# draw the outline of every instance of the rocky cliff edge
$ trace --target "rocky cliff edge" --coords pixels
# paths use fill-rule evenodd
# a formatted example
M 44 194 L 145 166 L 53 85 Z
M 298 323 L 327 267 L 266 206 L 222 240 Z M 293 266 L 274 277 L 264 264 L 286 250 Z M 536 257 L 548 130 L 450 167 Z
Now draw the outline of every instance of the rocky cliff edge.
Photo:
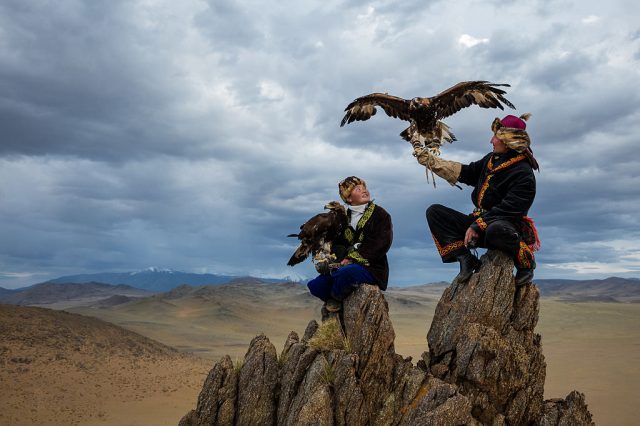
M 454 282 L 443 293 L 427 336 L 429 350 L 415 364 L 394 352 L 395 333 L 389 318 L 387 301 L 376 286 L 363 285 L 344 301 L 343 311 L 338 314 L 323 313 L 322 325 L 312 319 L 301 339 L 296 332 L 291 332 L 280 355 L 265 335 L 253 339 L 242 363 L 234 364 L 227 355 L 213 366 L 200 393 L 196 407 L 182 418 L 180 426 L 211 425 L 439 425 L 593 425 L 583 394 L 573 391 L 565 399 L 543 400 L 546 366 L 542 352 L 541 337 L 534 332 L 539 312 L 539 291 L 533 283 L 515 289 L 512 261 L 500 252 L 490 251 L 482 257 L 482 268 L 465 284 Z

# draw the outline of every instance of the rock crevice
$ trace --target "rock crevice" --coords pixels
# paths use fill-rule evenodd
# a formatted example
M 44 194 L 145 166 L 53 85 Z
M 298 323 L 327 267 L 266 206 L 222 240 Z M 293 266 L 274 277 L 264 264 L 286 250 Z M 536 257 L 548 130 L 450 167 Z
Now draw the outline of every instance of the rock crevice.
M 289 334 L 280 357 L 265 335 L 253 339 L 241 366 L 234 366 L 228 356 L 214 365 L 205 382 L 196 407 L 184 416 L 179 425 L 452 425 L 593 425 L 583 394 L 574 391 L 564 399 L 543 401 L 543 391 L 546 368 L 539 335 L 534 332 L 539 312 L 539 291 L 532 283 L 516 290 L 512 276 L 513 262 L 502 253 L 489 251 L 482 259 L 482 268 L 466 283 L 453 283 L 442 295 L 427 335 L 428 349 L 416 365 L 396 353 L 394 347 L 395 334 L 388 313 L 387 302 L 378 287 L 363 284 L 344 301 L 340 315 L 324 313 L 322 325 L 311 320 L 301 340 L 295 331 Z M 340 341 L 318 343 L 330 322 L 338 319 L 342 330 L 327 335 Z

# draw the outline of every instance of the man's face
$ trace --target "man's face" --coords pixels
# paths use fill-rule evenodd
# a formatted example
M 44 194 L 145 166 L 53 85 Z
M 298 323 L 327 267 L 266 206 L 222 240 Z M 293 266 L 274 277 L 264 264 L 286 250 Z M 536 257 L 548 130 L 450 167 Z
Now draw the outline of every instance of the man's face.
M 496 154 L 502 154 L 507 152 L 509 148 L 498 138 L 494 135 L 490 141 L 493 146 L 493 152 Z
M 352 191 L 348 198 L 347 197 L 347 202 L 351 205 L 356 206 L 368 203 L 370 200 L 370 195 L 368 189 L 363 185 L 357 185 Z

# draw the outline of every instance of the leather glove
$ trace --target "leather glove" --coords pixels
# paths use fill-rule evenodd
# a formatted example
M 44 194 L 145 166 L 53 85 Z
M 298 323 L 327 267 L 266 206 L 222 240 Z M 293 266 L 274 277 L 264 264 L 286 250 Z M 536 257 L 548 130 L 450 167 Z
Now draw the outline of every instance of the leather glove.
M 460 176 L 462 164 L 454 161 L 445 160 L 432 154 L 426 149 L 416 148 L 414 151 L 414 155 L 419 163 L 425 166 L 429 170 L 433 171 L 435 174 L 444 179 L 452 186 L 454 186 Z
M 321 261 L 316 263 L 315 264 L 315 268 L 318 273 L 322 275 L 329 275 L 330 273 L 330 266 L 328 261 Z

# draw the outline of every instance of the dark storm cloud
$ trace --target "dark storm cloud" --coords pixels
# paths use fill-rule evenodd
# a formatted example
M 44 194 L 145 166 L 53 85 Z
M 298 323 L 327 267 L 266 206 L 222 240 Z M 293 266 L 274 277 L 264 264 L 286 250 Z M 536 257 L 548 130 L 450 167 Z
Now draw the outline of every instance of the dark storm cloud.
M 580 88 L 580 81 L 590 69 L 592 69 L 595 61 L 584 54 L 579 53 L 575 54 L 567 54 L 563 57 L 559 58 L 555 58 L 544 63 L 538 64 L 534 71 L 529 74 L 532 84 L 537 87 L 545 87 L 549 90 L 553 91 L 568 90 L 575 90 Z
M 205 34 L 214 51 L 233 52 L 235 48 L 244 48 L 259 49 L 264 47 L 262 40 L 264 34 L 258 29 L 250 5 L 228 0 L 211 0 L 206 2 L 207 9 L 197 14 L 194 19 L 196 26 Z
M 177 155 L 197 151 L 198 141 L 182 129 L 179 115 L 172 111 L 175 104 L 183 101 L 179 88 L 182 83 L 181 77 L 168 61 L 170 53 L 163 44 L 162 28 L 149 23 L 150 29 L 134 19 L 138 11 L 128 3 L 109 2 L 100 6 L 82 3 L 46 8 L 28 4 L 5 4 L 0 20 L 7 36 L 0 74 L 0 107 L 2 124 L 6 138 L 0 149 L 2 153 L 35 155 L 56 154 L 119 161 L 125 158 L 162 154 Z
M 424 212 L 428 204 L 441 203 L 463 211 L 471 211 L 470 188 L 459 191 L 438 178 L 438 189 L 433 188 L 411 155 L 411 147 L 397 136 L 407 124 L 380 113 L 367 122 L 338 127 L 345 105 L 358 96 L 377 91 L 404 97 L 431 96 L 461 80 L 482 79 L 513 84 L 507 94 L 521 112 L 533 112 L 529 128 L 542 169 L 538 175 L 538 197 L 531 211 L 543 239 L 538 276 L 567 276 L 587 270 L 597 274 L 629 274 L 638 269 L 638 206 L 640 179 L 636 152 L 640 99 L 637 91 L 638 29 L 620 5 L 498 2 L 491 3 L 401 2 L 290 2 L 272 3 L 219 1 L 171 3 L 115 2 L 66 2 L 55 4 L 9 1 L 0 5 L 0 125 L 4 132 L 0 150 L 0 238 L 4 244 L 0 260 L 0 287 L 31 284 L 49 277 L 80 272 L 139 269 L 152 265 L 202 272 L 272 275 L 312 275 L 312 265 L 284 266 L 297 242 L 284 237 L 337 196 L 337 180 L 353 173 L 366 178 L 377 201 L 393 215 L 395 242 L 390 255 L 392 284 L 405 284 L 450 279 L 457 265 L 441 265 L 426 226 Z M 469 163 L 489 151 L 490 120 L 507 112 L 470 109 L 446 120 L 460 140 L 443 150 L 443 157 Z

